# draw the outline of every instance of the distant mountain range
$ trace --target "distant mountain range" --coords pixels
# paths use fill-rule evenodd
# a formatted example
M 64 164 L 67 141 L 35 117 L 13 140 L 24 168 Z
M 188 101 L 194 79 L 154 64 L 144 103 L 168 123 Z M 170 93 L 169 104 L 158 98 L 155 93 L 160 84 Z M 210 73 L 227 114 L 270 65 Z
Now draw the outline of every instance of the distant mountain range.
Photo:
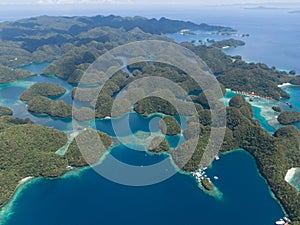
M 296 13 L 294 14 L 300 13 L 300 10 L 295 10 L 293 11 L 289 11 L 289 13 Z
M 254 7 L 246 7 L 243 9 L 254 10 L 280 10 L 287 9 L 289 8 L 277 7 L 271 7 L 261 6 L 258 6 Z

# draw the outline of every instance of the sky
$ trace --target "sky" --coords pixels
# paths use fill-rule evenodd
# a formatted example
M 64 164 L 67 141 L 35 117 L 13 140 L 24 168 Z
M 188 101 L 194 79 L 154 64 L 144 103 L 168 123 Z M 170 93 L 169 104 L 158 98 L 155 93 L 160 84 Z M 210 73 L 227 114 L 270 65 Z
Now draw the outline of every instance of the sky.
M 53 16 L 67 16 L 84 15 L 88 16 L 99 15 L 108 15 L 133 16 L 137 15 L 149 18 L 159 18 L 163 16 L 173 19 L 189 20 L 195 22 L 192 15 L 198 14 L 201 15 L 207 11 L 218 13 L 218 10 L 237 8 L 255 7 L 259 6 L 270 7 L 275 7 L 279 9 L 286 9 L 290 11 L 296 10 L 300 10 L 300 0 L 0 0 L 0 22 L 5 21 L 12 21 L 24 18 L 46 15 Z
M 2 5 L 22 5 L 26 4 L 33 5 L 52 5 L 83 4 L 87 4 L 91 5 L 91 4 L 114 5 L 126 5 L 130 4 L 135 5 L 162 5 L 160 4 L 167 5 L 169 4 L 178 5 L 182 4 L 187 5 L 211 5 L 232 4 L 251 3 L 262 4 L 269 3 L 280 2 L 280 0 L 227 0 L 172 0 L 24 0 L 1 0 L 0 3 Z M 281 0 L 281 2 L 300 3 L 300 0 L 289 0 L 287 1 Z

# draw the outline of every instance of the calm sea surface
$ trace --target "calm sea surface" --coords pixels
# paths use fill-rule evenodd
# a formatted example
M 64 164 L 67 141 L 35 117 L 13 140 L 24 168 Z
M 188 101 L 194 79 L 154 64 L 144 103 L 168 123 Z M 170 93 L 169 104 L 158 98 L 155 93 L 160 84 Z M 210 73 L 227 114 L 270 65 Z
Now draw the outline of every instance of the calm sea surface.
M 130 187 L 114 183 L 100 176 L 93 169 L 86 169 L 79 171 L 75 171 L 61 178 L 55 179 L 37 179 L 24 186 L 15 197 L 11 206 L 3 209 L 2 225 L 21 225 L 26 224 L 35 225 L 97 225 L 117 225 L 121 224 L 140 225 L 183 224 L 194 225 L 205 224 L 218 225 L 222 224 L 241 225 L 263 225 L 274 224 L 275 220 L 283 216 L 280 206 L 273 198 L 265 181 L 258 172 L 255 161 L 252 156 L 243 151 L 237 151 L 232 153 L 221 156 L 221 160 L 214 162 L 207 172 L 210 177 L 219 176 L 214 182 L 222 194 L 222 198 L 218 199 L 210 196 L 198 188 L 194 178 L 178 173 L 164 182 L 150 186 L 138 187 Z M 290 14 L 284 11 L 272 10 L 257 11 L 240 9 L 222 11 L 216 9 L 211 11 L 193 11 L 186 13 L 178 12 L 177 18 L 189 19 L 198 22 L 205 22 L 231 26 L 237 29 L 241 33 L 249 33 L 250 37 L 244 39 L 248 44 L 244 47 L 228 50 L 229 54 L 241 54 L 246 61 L 261 61 L 279 68 L 300 70 L 299 58 L 300 40 L 300 15 Z M 44 117 L 37 117 L 28 113 L 24 104 L 18 100 L 20 94 L 27 88 L 36 82 L 52 82 L 60 84 L 67 89 L 67 93 L 61 99 L 71 104 L 70 92 L 73 87 L 62 80 L 54 77 L 37 76 L 28 79 L 0 86 L 0 104 L 12 107 L 16 116 L 24 118 L 28 117 L 40 124 L 50 126 L 66 131 L 71 130 L 71 121 Z M 111 153 L 115 158 L 133 165 L 147 165 L 159 162 L 168 156 L 163 155 L 157 156 L 147 154 L 141 146 L 140 151 L 135 151 L 126 146 L 121 145 L 112 149 Z M 120 124 L 129 119 L 134 133 L 143 132 L 148 132 L 150 122 L 152 131 L 158 131 L 157 125 L 159 118 L 146 118 L 133 113 L 118 119 Z M 293 96 L 289 101 L 300 111 L 300 89 L 295 87 L 289 87 L 285 89 Z M 262 108 L 255 107 L 255 116 L 269 132 L 275 131 L 262 114 Z M 110 121 L 99 120 L 95 123 L 98 129 L 114 135 Z M 179 33 L 171 36 L 178 41 L 192 38 L 197 40 L 212 37 L 203 33 L 198 36 L 182 37 Z M 48 64 L 33 64 L 24 68 L 32 71 L 39 72 Z M 178 141 L 179 137 L 172 138 L 167 138 L 174 147 Z

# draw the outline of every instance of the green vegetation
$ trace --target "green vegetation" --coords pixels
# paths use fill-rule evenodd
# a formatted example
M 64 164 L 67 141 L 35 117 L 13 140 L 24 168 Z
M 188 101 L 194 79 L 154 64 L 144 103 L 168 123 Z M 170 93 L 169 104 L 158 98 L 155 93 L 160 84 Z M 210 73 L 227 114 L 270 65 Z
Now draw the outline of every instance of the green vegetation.
M 296 85 L 300 85 L 300 76 L 296 76 L 294 77 L 290 80 L 290 82 L 291 84 Z
M 18 80 L 24 79 L 35 75 L 35 74 L 28 71 L 23 70 L 19 69 L 12 69 L 8 67 L 2 66 L 0 63 L 0 84 L 9 83 Z
M 77 120 L 78 121 L 82 122 L 85 121 L 89 121 L 95 119 L 95 112 L 91 109 L 87 107 L 81 107 L 80 109 L 76 109 L 74 110 L 73 108 L 73 118 Z
M 240 40 L 236 40 L 231 38 L 232 39 L 228 39 L 214 42 L 212 45 L 213 46 L 219 48 L 223 48 L 228 46 L 229 47 L 235 47 L 244 46 L 246 43 L 245 42 Z
M 240 96 L 236 96 L 230 101 L 230 105 L 227 109 L 227 127 L 223 144 L 220 152 L 225 152 L 237 149 L 244 149 L 254 156 L 258 165 L 259 170 L 269 183 L 271 189 L 279 200 L 281 201 L 285 209 L 294 222 L 293 224 L 300 224 L 300 193 L 284 179 L 287 171 L 293 167 L 298 167 L 300 163 L 300 154 L 299 150 L 300 142 L 300 135 L 297 127 L 283 127 L 277 130 L 273 136 L 263 129 L 259 122 L 248 116 L 252 113 L 248 110 L 248 105 Z M 175 163 L 181 168 L 186 171 L 194 171 L 199 168 L 210 164 L 211 158 L 205 158 L 204 152 L 209 136 L 210 127 L 207 125 L 201 131 L 198 142 L 193 137 L 172 152 L 172 157 Z M 196 123 L 194 119 L 189 123 Z M 191 159 L 187 158 L 192 153 Z M 204 165 L 200 164 L 202 161 Z
M 78 83 L 84 72 L 94 60 L 105 52 L 119 45 L 133 41 L 154 39 L 165 40 L 170 40 L 161 34 L 177 32 L 182 29 L 212 30 L 226 32 L 234 31 L 229 27 L 211 26 L 204 24 L 199 25 L 188 22 L 177 21 L 164 18 L 159 20 L 153 19 L 150 20 L 142 17 L 124 18 L 115 16 L 75 17 L 53 17 L 43 16 L 41 17 L 26 19 L 14 22 L 9 22 L 0 24 L 0 32 L 1 36 L 0 43 L 0 64 L 15 67 L 32 62 L 47 61 L 54 61 L 43 73 L 46 74 L 53 74 L 66 80 L 70 83 Z M 285 72 L 278 71 L 261 63 L 247 63 L 242 61 L 240 57 L 233 57 L 225 55 L 220 48 L 212 46 L 195 46 L 190 43 L 183 43 L 184 46 L 192 50 L 204 60 L 225 87 L 241 91 L 254 92 L 255 94 L 276 99 L 285 98 L 290 97 L 286 92 L 277 87 L 277 85 L 286 82 L 296 82 L 294 77 Z M 164 66 L 164 71 L 160 69 L 160 74 L 162 72 L 170 78 L 183 79 L 182 73 L 174 73 L 175 69 L 168 66 Z M 159 73 L 159 71 L 151 71 L 152 65 L 141 66 L 133 71 L 136 76 L 140 73 L 144 76 L 148 74 Z M 185 79 L 181 82 L 175 81 L 185 88 L 189 88 L 193 89 L 194 82 L 190 79 Z M 227 44 L 232 45 L 243 44 L 236 40 L 229 39 L 222 42 L 216 42 L 215 45 Z
M 35 97 L 28 102 L 28 111 L 29 111 L 36 114 L 45 114 L 49 115 L 53 117 L 67 118 L 72 116 L 72 106 L 68 104 L 61 100 L 57 101 L 52 100 L 48 98 L 40 96 L 36 97 Z
M 112 142 L 112 138 L 106 134 L 102 132 L 89 129 L 82 132 L 74 139 L 70 145 L 68 150 L 65 156 L 70 166 L 81 167 L 91 164 L 97 163 L 101 157 L 107 150 L 111 146 Z M 100 139 L 103 144 L 103 149 L 99 144 Z M 79 143 L 79 148 L 78 146 Z
M 168 142 L 167 141 L 164 137 L 156 136 L 158 137 L 154 137 L 151 142 L 148 148 L 148 151 L 155 153 L 158 153 L 165 152 L 169 151 L 170 147 Z
M 282 110 L 281 107 L 277 106 L 273 106 L 272 108 L 274 111 L 279 113 L 283 111 Z
M 21 119 L 11 116 L 0 116 L 0 132 L 7 128 L 17 125 L 28 124 L 32 124 L 33 122 L 29 119 Z
M 23 124 L 25 121 L 19 121 L 22 123 L 12 125 L 11 123 L 4 129 L 0 131 L 0 185 L 1 189 L 0 196 L 0 205 L 2 205 L 10 198 L 21 179 L 31 176 L 36 177 L 54 177 L 62 175 L 66 171 L 67 161 L 54 153 L 67 142 L 67 136 L 62 132 L 51 128 L 39 126 L 32 124 Z
M 20 20 L 19 21 L 2 23 L 0 26 L 0 35 L 3 42 L 3 46 L 0 45 L 0 52 L 7 53 L 11 53 L 10 57 L 0 54 L 0 63 L 5 64 L 12 64 L 11 60 L 24 64 L 43 59 L 52 60 L 57 56 L 65 52 L 68 47 L 67 43 L 74 42 L 77 46 L 95 41 L 101 43 L 112 42 L 116 43 L 130 38 L 131 39 L 140 40 L 148 34 L 148 37 L 152 35 L 155 37 L 163 33 L 174 33 L 184 29 L 212 31 L 223 31 L 230 32 L 234 30 L 228 27 L 212 26 L 205 24 L 195 24 L 191 22 L 186 22 L 174 20 L 170 20 L 166 18 L 156 19 L 149 19 L 142 17 L 135 17 L 103 16 L 102 15 L 91 17 L 57 17 L 43 16 Z M 107 46 L 111 45 L 108 43 Z
M 238 95 L 236 96 L 235 96 L 230 100 L 229 105 L 230 107 L 234 107 L 239 109 L 242 114 L 249 119 L 253 118 L 254 114 L 254 111 L 250 103 L 246 102 L 245 98 L 243 96 L 239 95 Z
M 163 134 L 171 136 L 177 135 L 181 133 L 181 128 L 179 124 L 176 119 L 171 116 L 164 116 L 159 122 L 159 127 L 161 130 Z
M 287 111 L 280 113 L 280 114 L 277 119 L 279 123 L 285 125 L 289 125 L 300 122 L 300 112 L 292 111 Z
M 278 100 L 282 98 L 290 98 L 289 94 L 282 90 L 278 85 L 287 82 L 291 82 L 294 78 L 294 77 L 285 72 L 276 70 L 275 68 L 269 68 L 266 64 L 260 63 L 247 63 L 239 57 L 232 57 L 223 53 L 221 49 L 211 46 L 206 46 L 202 45 L 198 46 L 195 46 L 190 43 L 183 43 L 183 45 L 193 51 L 205 61 L 212 71 L 217 77 L 220 82 L 227 88 L 238 91 L 253 92 L 257 95 L 264 97 L 269 97 Z
M 194 138 L 202 134 L 203 134 L 204 130 L 205 129 L 203 125 L 196 122 L 190 122 L 189 121 L 188 126 L 183 132 L 183 135 L 187 140 L 190 139 Z
M 233 31 L 228 28 L 170 20 L 165 18 L 149 20 L 141 17 L 125 18 L 112 16 L 80 17 L 50 17 L 44 16 L 0 24 L 0 64 L 6 66 L 0 66 L 0 83 L 6 83 L 31 76 L 34 74 L 12 68 L 32 62 L 53 61 L 43 74 L 53 74 L 64 79 L 70 83 L 78 83 L 87 68 L 99 56 L 118 45 L 139 40 L 170 40 L 162 34 L 176 32 L 183 28 L 208 30 Z M 71 144 L 65 156 L 58 156 L 54 152 L 66 144 L 67 138 L 65 134 L 54 129 L 35 125 L 29 120 L 22 120 L 11 116 L 0 116 L 0 204 L 4 203 L 12 194 L 20 179 L 29 176 L 55 177 L 64 174 L 67 166 L 84 166 L 90 163 L 96 163 L 111 144 L 111 138 L 103 133 L 98 133 L 106 148 L 100 149 L 93 135 L 88 135 L 98 131 L 88 130 L 80 133 L 77 139 L 92 152 L 86 151 L 83 159 L 75 140 Z M 187 128 L 183 134 L 189 140 L 170 153 L 175 163 L 185 171 L 193 171 L 201 167 L 200 162 L 208 166 L 211 162 L 211 155 L 203 155 L 207 144 L 211 128 L 211 111 L 204 94 L 196 82 L 179 69 L 158 63 L 139 63 L 127 67 L 133 76 L 120 72 L 113 76 L 101 92 L 97 100 L 91 102 L 89 106 L 78 113 L 80 117 L 88 111 L 86 119 L 90 118 L 91 107 L 96 109 L 96 117 L 110 116 L 113 96 L 133 80 L 149 76 L 155 76 L 167 78 L 178 84 L 191 95 L 192 101 L 183 102 L 184 93 L 176 91 L 168 94 L 174 100 L 172 104 L 158 97 L 148 97 L 134 104 L 134 111 L 146 115 L 159 112 L 172 116 L 180 113 L 191 117 Z M 273 136 L 266 132 L 253 117 L 253 109 L 240 95 L 231 100 L 227 109 L 227 127 L 221 153 L 241 148 L 252 154 L 255 158 L 259 169 L 270 185 L 271 189 L 282 203 L 295 224 L 300 224 L 300 193 L 284 180 L 287 169 L 300 166 L 300 136 L 296 127 L 284 127 L 277 130 Z M 240 56 L 234 57 L 228 56 L 219 48 L 228 42 L 216 43 L 212 46 L 195 46 L 189 42 L 181 45 L 187 47 L 204 60 L 217 78 L 224 87 L 239 91 L 254 92 L 254 94 L 275 99 L 289 98 L 289 94 L 277 86 L 287 81 L 293 84 L 300 84 L 299 76 L 293 76 L 262 63 L 246 63 Z M 28 108 L 31 112 L 59 117 L 71 117 L 71 105 L 47 98 L 58 96 L 66 92 L 59 87 L 43 84 L 37 84 L 23 93 L 21 99 L 28 102 Z M 165 117 L 163 120 L 167 126 L 165 133 L 175 135 L 181 132 L 180 125 L 171 117 Z M 283 112 L 278 119 L 287 124 L 300 120 L 299 115 L 292 112 Z M 130 97 L 135 95 L 140 96 L 152 87 L 139 88 L 134 86 L 126 95 Z M 92 94 L 89 90 L 73 97 L 80 101 L 89 102 Z M 165 140 L 155 147 L 151 151 L 158 152 L 168 149 Z M 195 101 L 198 115 L 192 115 L 191 107 Z M 96 75 L 89 81 L 92 85 L 100 82 Z M 2 109 L 4 115 L 11 114 L 7 109 Z M 155 144 L 159 138 L 155 138 L 151 144 Z M 194 132 L 199 128 L 199 134 Z M 192 158 L 186 158 L 192 153 Z
M 163 99 L 158 97 L 148 97 L 141 100 L 135 105 L 134 109 L 137 113 L 142 114 L 143 114 L 146 116 L 153 113 L 164 113 L 168 115 L 173 115 L 177 114 L 177 112 L 174 106 L 170 103 Z
M 64 133 L 53 128 L 40 126 L 34 124 L 28 119 L 23 120 L 10 116 L 0 116 L 0 190 L 0 206 L 6 203 L 8 199 L 12 196 L 21 179 L 28 177 L 57 177 L 62 175 L 66 172 L 69 165 L 76 166 L 85 166 L 84 160 L 80 154 L 75 139 L 71 144 L 66 155 L 62 156 L 55 154 L 55 152 L 67 143 L 67 135 Z M 111 145 L 112 141 L 111 137 L 103 133 L 98 132 L 106 148 L 107 148 Z M 78 138 L 88 141 L 92 140 L 87 139 L 89 132 L 97 132 L 92 130 L 88 130 L 79 134 Z
M 13 115 L 13 112 L 10 108 L 6 107 L 0 106 L 0 116 L 9 116 Z
M 32 99 L 37 96 L 52 97 L 58 97 L 64 94 L 65 94 L 66 90 L 61 86 L 57 84 L 49 83 L 37 83 L 33 85 L 28 89 L 26 90 L 21 94 L 20 99 L 23 101 L 28 101 Z

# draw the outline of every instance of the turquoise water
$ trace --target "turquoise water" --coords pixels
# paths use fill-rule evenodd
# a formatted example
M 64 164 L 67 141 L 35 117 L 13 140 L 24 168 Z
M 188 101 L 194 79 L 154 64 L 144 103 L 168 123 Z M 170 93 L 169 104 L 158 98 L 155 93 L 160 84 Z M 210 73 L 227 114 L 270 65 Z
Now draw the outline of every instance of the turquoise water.
M 33 121 L 37 123 L 42 125 L 54 127 L 58 129 L 67 131 L 71 129 L 71 119 L 51 118 L 48 116 L 37 116 L 33 115 L 27 111 L 26 104 L 18 99 L 24 90 L 25 90 L 35 83 L 40 82 L 47 82 L 56 83 L 62 85 L 67 91 L 65 95 L 59 98 L 69 103 L 72 101 L 70 93 L 73 87 L 63 80 L 58 78 L 54 76 L 42 76 L 38 74 L 50 64 L 48 63 L 40 63 L 38 64 L 32 64 L 22 67 L 23 69 L 31 71 L 37 73 L 38 75 L 19 81 L 7 84 L 0 84 L 0 104 L 3 106 L 7 106 L 14 110 L 14 116 L 21 118 L 29 118 Z
M 291 98 L 284 102 L 288 102 L 292 104 L 293 106 L 293 108 L 292 109 L 286 106 L 286 104 L 282 103 L 282 108 L 283 106 L 285 110 L 293 110 L 300 111 L 300 86 L 287 86 L 283 89 L 291 95 Z M 300 123 L 296 124 L 296 125 L 300 131 Z
M 165 224 L 210 224 L 214 225 L 227 224 L 260 225 L 274 224 L 274 221 L 283 216 L 282 210 L 277 202 L 272 198 L 268 187 L 264 179 L 259 175 L 255 161 L 251 155 L 242 151 L 238 151 L 221 156 L 221 160 L 214 162 L 212 168 L 208 169 L 207 173 L 210 177 L 218 176 L 220 180 L 212 180 L 224 196 L 221 201 L 208 195 L 199 189 L 193 178 L 179 173 L 165 181 L 155 185 L 140 187 L 132 187 L 116 184 L 100 176 L 93 169 L 87 169 L 74 171 L 62 178 L 52 179 L 39 179 L 31 182 L 17 195 L 2 224 L 7 225 L 21 225 L 25 224 L 36 225 L 62 225 L 66 224 L 79 225 L 86 224 L 90 225 L 97 224 L 113 225 L 126 224 L 160 225 Z M 285 54 L 270 54 L 270 50 L 279 51 L 276 47 L 285 35 L 283 32 L 277 33 L 273 26 L 267 28 L 269 35 L 267 39 L 262 38 L 266 27 L 271 23 L 277 26 L 277 20 L 281 20 L 280 25 L 291 18 L 275 17 L 264 24 L 261 23 L 262 19 L 268 18 L 272 15 L 260 15 L 254 18 L 252 14 L 242 19 L 235 20 L 240 14 L 219 15 L 219 24 L 232 25 L 242 32 L 250 33 L 251 37 L 246 39 L 247 43 L 245 47 L 232 50 L 232 54 L 240 54 L 245 55 L 247 60 L 265 61 L 269 64 L 288 69 L 297 68 L 297 53 L 292 46 L 286 46 Z M 44 117 L 37 117 L 28 113 L 24 104 L 18 100 L 18 96 L 27 88 L 35 82 L 52 82 L 60 84 L 67 89 L 67 93 L 61 99 L 71 104 L 70 92 L 73 86 L 58 78 L 51 76 L 36 76 L 25 80 L 6 85 L 0 85 L 0 104 L 9 106 L 14 109 L 15 115 L 22 118 L 29 117 L 36 122 L 43 125 L 52 126 L 65 131 L 71 130 L 71 121 Z M 111 150 L 111 155 L 120 160 L 136 166 L 149 165 L 167 159 L 171 163 L 168 156 L 147 154 L 141 145 L 136 152 L 128 146 L 119 145 Z M 121 128 L 124 121 L 130 120 L 130 129 L 132 133 L 153 131 L 158 132 L 158 124 L 159 116 L 145 118 L 134 113 L 131 113 L 115 121 Z M 96 128 L 115 136 L 110 120 L 96 120 Z M 294 105 L 296 110 L 300 110 L 299 100 L 300 92 L 299 88 L 288 87 L 286 90 L 291 93 L 292 97 L 289 101 Z M 255 116 L 269 132 L 274 132 L 273 128 L 262 114 L 262 108 L 254 107 Z M 294 21 L 283 28 L 288 30 L 288 38 L 294 37 L 298 37 Z M 208 21 L 217 21 L 218 17 L 211 13 L 206 12 L 201 16 L 189 14 L 195 21 L 202 20 L 203 15 L 208 15 Z M 32 64 L 24 68 L 38 73 L 48 64 Z M 179 136 L 167 137 L 172 147 L 176 147 L 178 141 L 185 141 Z M 298 40 L 294 38 L 294 42 L 286 40 L 285 44 L 291 43 L 297 46 Z M 121 130 L 121 136 L 126 136 L 128 130 Z M 269 43 L 270 37 L 278 40 Z M 227 97 L 232 97 L 233 93 L 228 93 Z M 113 173 L 119 173 L 113 169 Z
M 272 126 L 270 125 L 268 121 L 262 114 L 262 108 L 258 107 L 259 106 L 252 105 L 254 112 L 254 118 L 260 121 L 262 127 L 264 127 L 268 132 L 273 133 L 276 129 Z M 229 90 L 227 90 L 226 95 L 224 97 L 224 101 L 227 106 L 230 99 L 236 95 L 238 95 L 237 94 Z M 274 105 L 270 104 L 269 107 L 270 108 Z M 267 104 L 267 99 L 265 104 Z M 271 112 L 273 111 L 271 108 Z
M 54 179 L 40 179 L 33 181 L 24 187 L 14 200 L 12 206 L 7 213 L 2 224 L 8 225 L 29 224 L 59 225 L 66 224 L 98 224 L 102 222 L 107 225 L 112 224 L 140 224 L 141 220 L 145 224 L 199 224 L 200 220 L 206 223 L 219 225 L 220 223 L 241 224 L 271 224 L 278 218 L 284 215 L 279 205 L 271 196 L 265 180 L 259 174 L 254 159 L 247 152 L 239 151 L 222 156 L 220 161 L 214 162 L 213 166 L 206 172 L 210 177 L 218 176 L 219 180 L 213 181 L 223 195 L 223 200 L 215 199 L 198 188 L 193 178 L 179 173 L 165 181 L 155 185 L 140 187 L 132 187 L 120 185 L 107 180 L 99 175 L 92 168 L 70 173 L 62 178 Z M 111 155 L 122 162 L 137 166 L 145 166 L 154 164 L 166 159 L 169 163 L 169 169 L 173 168 L 170 158 L 166 155 L 158 155 L 148 154 L 142 146 L 136 146 L 132 149 L 128 146 L 115 146 L 111 151 Z M 123 127 L 126 122 L 130 121 L 130 132 L 134 133 L 143 132 L 158 132 L 158 123 L 160 116 L 154 116 L 146 118 L 135 113 L 130 113 L 113 121 L 117 127 Z M 3 91 L 7 99 L 11 98 L 11 102 L 18 101 L 17 96 L 11 97 L 10 93 L 14 93 L 21 86 L 43 81 L 53 81 L 62 85 L 69 91 L 73 88 L 56 77 L 36 76 L 20 82 L 16 85 L 7 85 L 12 88 L 11 92 Z M 98 120 L 94 123 L 98 129 L 115 136 L 111 120 Z M 167 137 L 171 147 L 175 147 L 184 140 L 181 136 Z M 42 124 L 47 120 L 52 124 L 58 123 L 50 117 L 38 118 L 31 115 L 33 119 Z M 59 128 L 66 127 L 70 130 L 70 121 L 58 120 Z M 126 136 L 128 130 L 122 130 L 117 134 Z M 107 167 L 105 159 L 99 166 Z M 232 97 L 231 92 L 225 97 Z M 29 68 L 35 68 L 31 64 Z

